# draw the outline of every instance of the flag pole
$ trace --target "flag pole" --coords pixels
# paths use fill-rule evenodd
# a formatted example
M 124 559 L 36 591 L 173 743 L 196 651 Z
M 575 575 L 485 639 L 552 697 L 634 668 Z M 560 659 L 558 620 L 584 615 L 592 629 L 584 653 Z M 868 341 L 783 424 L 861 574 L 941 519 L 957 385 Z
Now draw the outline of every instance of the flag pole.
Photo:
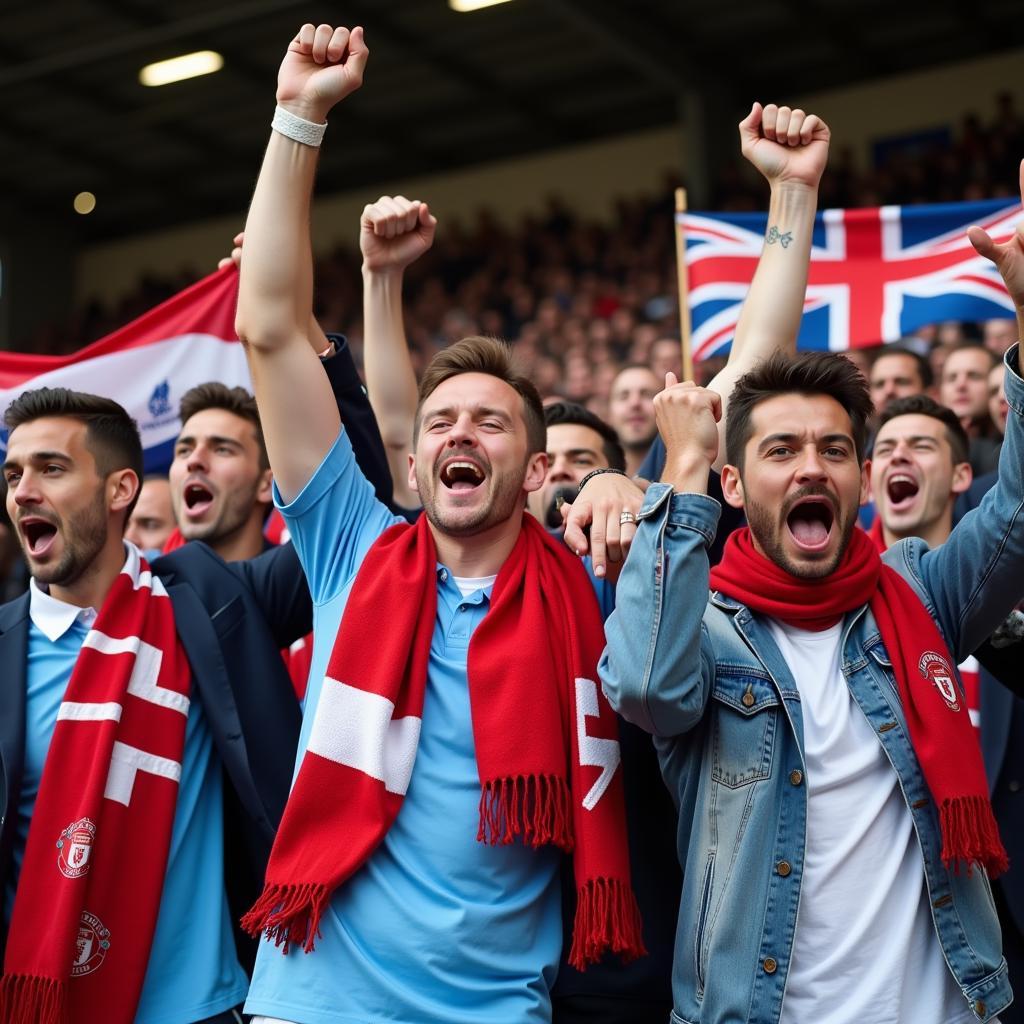
M 694 379 L 690 336 L 691 330 L 691 321 L 688 300 L 688 271 L 686 261 L 686 243 L 685 224 L 679 216 L 687 211 L 687 193 L 685 188 L 676 188 L 675 193 L 675 229 L 681 341 L 681 348 L 683 380 L 689 381 Z

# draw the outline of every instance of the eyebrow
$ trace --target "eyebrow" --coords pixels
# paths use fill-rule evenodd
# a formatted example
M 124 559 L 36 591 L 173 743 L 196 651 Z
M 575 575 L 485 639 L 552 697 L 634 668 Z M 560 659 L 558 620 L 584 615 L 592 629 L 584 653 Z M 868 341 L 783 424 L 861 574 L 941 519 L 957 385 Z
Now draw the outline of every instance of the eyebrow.
M 214 446 L 222 444 L 228 444 L 239 448 L 243 447 L 242 443 L 236 439 L 219 435 L 210 435 L 206 439 L 209 444 Z M 196 438 L 191 435 L 179 436 L 175 444 L 176 447 L 182 444 L 196 444 Z
M 591 455 L 597 457 L 598 453 L 596 449 L 585 447 L 580 447 L 567 450 L 562 453 L 557 453 L 547 452 L 550 458 L 552 455 L 563 454 L 569 458 L 575 457 L 581 455 Z
M 472 413 L 475 419 L 486 417 L 496 417 L 509 425 L 512 421 L 511 416 L 503 410 L 498 408 L 485 406 L 472 407 Z M 424 415 L 424 420 L 430 420 L 440 416 L 455 418 L 460 410 L 453 406 L 448 406 L 434 410 L 428 410 Z
M 876 440 L 875 445 L 875 449 L 882 445 L 893 444 L 901 440 L 906 441 L 909 445 L 923 441 L 927 441 L 938 445 L 940 440 L 930 435 L 912 435 L 904 437 L 887 438 Z
M 58 461 L 69 464 L 73 462 L 71 456 L 64 452 L 45 450 L 31 453 L 25 461 L 37 463 Z M 9 469 L 14 468 L 18 468 L 24 463 L 11 459 L 7 459 L 3 464 L 0 470 L 5 472 Z
M 762 453 L 774 444 L 781 443 L 793 443 L 802 441 L 802 436 L 795 433 L 777 433 L 768 436 L 761 441 L 757 449 L 758 454 Z M 817 439 L 816 444 L 830 444 L 838 442 L 842 442 L 854 447 L 854 441 L 849 435 L 841 433 L 831 433 Z

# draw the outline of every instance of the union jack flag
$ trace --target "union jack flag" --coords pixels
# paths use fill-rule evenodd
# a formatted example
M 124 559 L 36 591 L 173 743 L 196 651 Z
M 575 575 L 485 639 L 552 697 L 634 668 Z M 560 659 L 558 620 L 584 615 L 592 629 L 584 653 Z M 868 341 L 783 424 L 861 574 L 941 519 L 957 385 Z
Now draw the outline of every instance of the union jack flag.
M 923 325 L 949 320 L 978 321 L 1015 315 L 1013 305 L 993 264 L 977 254 L 966 237 L 966 227 L 978 223 L 997 241 L 1006 241 L 1024 214 L 1020 203 L 1003 199 L 981 202 L 821 211 L 815 221 L 809 277 L 798 348 L 840 351 L 898 340 Z M 764 242 L 768 215 L 679 213 L 676 226 L 685 225 L 693 357 L 697 360 L 726 353 Z M 785 235 L 778 235 L 779 244 L 787 244 Z

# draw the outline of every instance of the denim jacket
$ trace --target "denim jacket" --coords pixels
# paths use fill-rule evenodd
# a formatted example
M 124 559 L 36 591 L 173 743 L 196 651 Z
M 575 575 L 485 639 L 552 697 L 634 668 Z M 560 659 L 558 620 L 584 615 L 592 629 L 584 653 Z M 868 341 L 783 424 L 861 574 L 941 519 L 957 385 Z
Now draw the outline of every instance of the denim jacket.
M 774 1024 L 779 1021 L 793 949 L 806 848 L 807 797 L 800 694 L 763 618 L 719 592 L 709 593 L 707 548 L 715 534 L 720 507 L 706 495 L 674 494 L 668 485 L 654 484 L 647 492 L 636 536 L 618 584 L 617 608 L 606 624 L 607 646 L 599 666 L 604 689 L 613 706 L 626 718 L 654 735 L 667 785 L 679 804 L 678 854 L 685 871 L 673 966 L 674 1021 L 678 1024 Z M 842 671 L 852 695 L 870 723 L 898 779 L 920 842 L 933 921 L 947 963 L 978 1021 L 989 1021 L 1012 1000 L 997 919 L 985 871 L 952 873 L 942 866 L 938 815 L 911 744 L 891 664 L 873 617 L 866 605 L 846 615 L 842 631 Z M 946 544 L 933 550 L 917 538 L 901 541 L 884 558 L 911 584 L 938 625 L 956 661 L 968 655 L 999 624 L 1024 591 L 1024 395 L 1016 347 L 1007 355 L 1006 394 L 1010 410 L 998 482 L 978 508 L 964 517 Z

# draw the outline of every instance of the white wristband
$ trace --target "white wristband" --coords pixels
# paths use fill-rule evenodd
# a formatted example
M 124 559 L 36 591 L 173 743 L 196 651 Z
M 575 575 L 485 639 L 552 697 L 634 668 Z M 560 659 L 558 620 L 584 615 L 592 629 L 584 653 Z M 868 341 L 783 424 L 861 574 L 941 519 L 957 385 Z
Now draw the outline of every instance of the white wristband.
M 281 106 L 277 106 L 274 115 L 271 126 L 273 130 L 301 144 L 316 148 L 320 147 L 327 127 L 326 122 L 321 124 L 309 121 L 294 114 Z

